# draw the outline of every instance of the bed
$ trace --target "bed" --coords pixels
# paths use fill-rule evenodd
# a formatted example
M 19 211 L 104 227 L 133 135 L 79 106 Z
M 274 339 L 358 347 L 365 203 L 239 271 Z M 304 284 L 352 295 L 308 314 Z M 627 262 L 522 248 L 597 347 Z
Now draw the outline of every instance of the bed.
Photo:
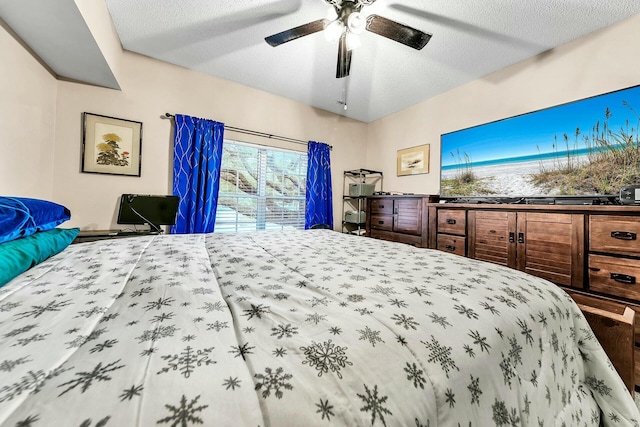
M 74 244 L 0 287 L 0 425 L 5 426 L 323 426 L 559 426 L 638 425 L 640 416 L 632 398 L 606 356 L 577 306 L 563 291 L 547 281 L 513 270 L 437 251 L 322 230 L 241 234 L 159 235 Z

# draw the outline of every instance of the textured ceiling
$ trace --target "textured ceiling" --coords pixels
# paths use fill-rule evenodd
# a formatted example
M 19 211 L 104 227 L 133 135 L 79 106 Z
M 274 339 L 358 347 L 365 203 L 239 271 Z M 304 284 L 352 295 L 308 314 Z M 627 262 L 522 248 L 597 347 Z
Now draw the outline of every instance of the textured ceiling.
M 364 9 L 365 14 L 374 13 L 433 34 L 433 38 L 424 49 L 418 51 L 369 32 L 362 34 L 362 46 L 354 50 L 350 78 L 335 79 L 337 46 L 326 41 L 321 32 L 273 48 L 264 41 L 264 37 L 326 16 L 331 7 L 322 0 L 105 0 L 115 26 L 125 49 L 209 74 L 366 122 L 370 122 L 532 56 L 627 18 L 640 12 L 640 0 L 603 1 L 599 0 L 488 0 L 472 2 L 468 0 L 379 0 Z M 86 58 L 100 53 L 79 13 L 68 11 L 74 0 L 0 0 L 0 16 L 61 76 L 113 88 L 112 75 L 101 65 L 106 61 L 90 61 L 99 68 L 87 66 Z M 44 7 L 45 3 L 65 7 Z M 348 109 L 344 110 L 341 102 L 347 102 Z M 56 28 L 45 27 L 54 23 Z
M 379 0 L 363 9 L 366 14 L 375 13 L 432 34 L 433 38 L 422 51 L 417 51 L 369 32 L 362 34 L 362 46 L 354 50 L 350 78 L 335 79 L 337 46 L 326 41 L 322 33 L 313 34 L 274 48 L 265 43 L 264 37 L 326 16 L 330 7 L 324 0 L 135 0 L 106 0 L 124 48 L 136 52 L 289 98 L 319 108 L 369 122 L 441 93 L 640 12 L 640 2 L 636 0 L 540 0 L 532 1 L 510 0 L 415 0 L 411 1 Z M 349 109 L 345 111 L 340 103 L 345 101 Z

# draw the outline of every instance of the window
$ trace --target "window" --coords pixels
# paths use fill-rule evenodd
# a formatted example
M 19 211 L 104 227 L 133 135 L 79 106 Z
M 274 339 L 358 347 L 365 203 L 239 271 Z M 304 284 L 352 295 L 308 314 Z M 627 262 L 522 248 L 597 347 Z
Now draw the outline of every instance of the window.
M 224 140 L 220 187 L 215 227 L 215 232 L 241 232 L 261 230 L 304 229 L 305 219 L 305 204 L 307 153 L 286 150 L 260 146 L 228 140 Z

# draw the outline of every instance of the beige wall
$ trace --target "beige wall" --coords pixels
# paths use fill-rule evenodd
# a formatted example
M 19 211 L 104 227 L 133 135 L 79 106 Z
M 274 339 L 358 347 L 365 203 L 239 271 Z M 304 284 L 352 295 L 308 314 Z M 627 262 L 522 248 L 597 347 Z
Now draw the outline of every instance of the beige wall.
M 53 171 L 56 97 L 57 85 L 55 78 L 26 51 L 5 28 L 0 27 L 0 52 L 2 52 L 0 70 L 0 195 L 10 195 L 51 199 L 53 195 Z
M 369 168 L 383 170 L 385 189 L 391 191 L 437 194 L 439 190 L 440 139 L 441 134 L 616 90 L 640 84 L 640 14 L 620 23 L 499 71 L 389 116 L 368 125 L 367 159 Z M 397 150 L 421 144 L 431 144 L 430 174 L 397 177 L 395 163 L 389 159 L 395 159 Z
M 342 170 L 364 167 L 362 155 L 365 150 L 365 124 L 311 108 L 302 104 L 243 86 L 125 51 L 120 60 L 119 82 L 121 91 L 107 89 L 66 82 L 59 82 L 58 89 L 55 146 L 56 152 L 54 171 L 54 196 L 72 210 L 72 219 L 67 225 L 91 229 L 118 228 L 115 223 L 118 198 L 122 193 L 171 194 L 172 134 L 172 121 L 160 118 L 165 112 L 186 114 L 214 119 L 229 125 L 304 140 L 312 139 L 334 145 L 331 156 L 334 185 L 334 214 L 337 228 L 341 214 Z M 142 163 L 142 177 L 116 176 L 80 173 L 81 121 L 83 111 L 143 122 Z M 224 135 L 232 139 L 275 145 L 275 141 L 262 138 L 253 138 L 228 132 Z M 303 145 L 289 144 L 286 148 L 306 150 Z

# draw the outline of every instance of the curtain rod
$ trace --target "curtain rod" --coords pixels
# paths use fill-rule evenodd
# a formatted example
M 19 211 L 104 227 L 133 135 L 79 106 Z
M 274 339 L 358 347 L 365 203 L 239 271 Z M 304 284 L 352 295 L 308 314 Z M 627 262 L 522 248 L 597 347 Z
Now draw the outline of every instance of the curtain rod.
M 254 136 L 263 137 L 269 139 L 274 139 L 300 144 L 308 145 L 308 141 L 305 141 L 297 139 L 275 135 L 262 132 L 256 131 L 230 126 L 225 125 L 225 130 L 228 130 L 240 133 L 242 133 Z M 169 113 L 165 113 L 162 117 L 168 119 L 175 118 L 175 115 Z M 332 150 L 334 146 L 329 145 L 330 149 Z

